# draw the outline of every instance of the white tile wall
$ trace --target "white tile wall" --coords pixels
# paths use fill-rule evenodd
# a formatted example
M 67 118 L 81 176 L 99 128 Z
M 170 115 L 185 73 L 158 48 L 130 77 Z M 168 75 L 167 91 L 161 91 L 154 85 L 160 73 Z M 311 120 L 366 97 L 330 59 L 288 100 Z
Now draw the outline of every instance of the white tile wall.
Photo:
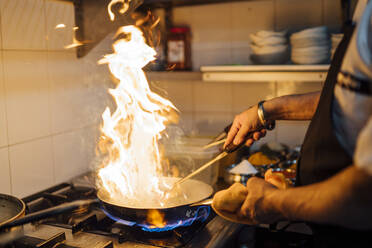
M 328 26 L 329 27 L 331 32 L 340 32 L 340 24 L 342 16 L 341 7 L 341 1 L 329 0 L 323 0 L 323 10 L 324 24 Z
M 192 37 L 192 61 L 194 70 L 199 70 L 200 66 L 205 65 L 246 64 L 250 64 L 250 62 L 249 34 L 261 30 L 281 30 L 286 29 L 292 32 L 304 28 L 321 25 L 328 25 L 332 32 L 338 30 L 341 25 L 341 16 L 340 1 L 332 0 L 310 0 L 306 1 L 286 0 L 263 0 L 257 1 L 238 2 L 175 8 L 173 13 L 174 21 L 174 25 L 185 25 L 191 27 Z
M 260 101 L 272 98 L 276 96 L 276 83 L 272 82 L 262 83 L 263 82 L 255 83 L 247 83 L 241 82 L 243 83 L 232 83 L 232 110 L 233 114 L 237 114 L 245 110 L 251 106 L 256 104 Z
M 84 73 L 82 73 L 83 64 L 81 60 L 77 59 L 75 54 L 73 53 L 50 52 L 48 55 L 48 69 L 51 86 L 51 115 L 52 129 L 53 133 L 59 133 L 65 131 L 83 127 L 91 123 L 85 113 L 86 99 L 86 87 L 84 83 Z
M 46 49 L 45 10 L 44 0 L 0 0 L 1 20 L 1 29 L 3 40 L 3 49 L 23 49 L 42 50 Z
M 277 138 L 276 136 L 277 141 L 290 146 L 293 147 L 303 144 L 302 143 L 308 127 L 309 123 L 308 121 L 279 121 L 276 129 Z
M 51 186 L 54 184 L 55 180 L 53 156 L 52 141 L 51 136 L 43 139 L 39 139 L 34 141 L 12 146 L 8 149 L 10 150 L 9 155 L 11 170 L 12 194 L 21 197 L 31 194 Z
M 0 193 L 7 194 L 11 194 L 11 182 L 9 162 L 8 151 L 8 147 L 0 149 Z
M 249 45 L 250 37 L 249 39 L 249 34 L 256 32 L 260 30 L 274 30 L 274 6 L 273 1 L 250 1 L 246 2 L 232 3 L 232 19 L 231 42 L 231 63 L 238 64 L 250 64 L 250 55 L 251 51 Z
M 197 81 L 194 85 L 194 111 L 199 112 L 227 112 L 231 113 L 232 107 L 232 93 L 231 84 L 226 83 L 214 82 L 209 82 Z
M 184 130 L 187 135 L 198 136 L 214 136 L 221 131 L 226 126 L 233 121 L 234 116 L 245 110 L 251 106 L 257 104 L 260 100 L 269 99 L 283 95 L 304 93 L 318 91 L 322 89 L 322 83 L 314 82 L 305 82 L 295 81 L 282 82 L 277 81 L 273 82 L 206 82 L 196 78 L 188 80 L 181 76 L 177 79 L 173 74 L 174 81 L 170 81 L 162 78 L 166 78 L 167 73 L 163 73 L 164 75 L 157 76 L 156 86 L 163 87 L 166 91 L 169 84 L 178 85 L 178 89 L 171 89 L 175 93 L 168 92 L 173 102 L 180 102 L 184 101 L 185 95 L 192 99 L 193 111 L 181 111 L 180 115 L 181 119 L 179 126 Z M 275 130 L 268 132 L 266 137 L 256 144 L 257 145 L 270 141 L 275 141 L 282 142 L 288 145 L 293 146 L 301 144 L 309 123 L 301 121 L 299 122 L 279 121 Z M 191 98 L 188 93 L 182 94 L 183 91 L 188 92 L 191 84 L 193 91 Z M 149 74 L 151 79 L 156 74 Z M 184 85 L 183 82 L 189 82 Z M 168 95 L 163 92 L 162 95 Z
M 94 152 L 100 116 L 106 106 L 115 107 L 106 89 L 114 87 L 106 65 L 97 65 L 97 61 L 102 55 L 111 51 L 111 36 L 109 36 L 83 59 L 77 61 L 73 50 L 66 51 L 62 47 L 72 41 L 71 28 L 74 24 L 74 15 L 71 3 L 63 1 L 41 0 L 0 0 L 1 35 L 0 102 L 0 192 L 11 193 L 21 197 L 32 193 L 86 171 L 96 164 Z M 190 25 L 193 35 L 192 45 L 194 69 L 199 69 L 200 65 L 213 64 L 249 63 L 248 34 L 261 29 L 279 29 L 286 23 L 296 27 L 321 23 L 337 26 L 336 18 L 327 17 L 326 13 L 334 11 L 334 3 L 329 0 L 296 1 L 299 18 L 289 15 L 288 19 L 297 23 L 289 23 L 287 19 L 279 20 L 280 15 L 288 14 L 294 1 L 286 0 L 263 0 L 179 8 L 175 9 L 175 24 Z M 315 84 L 298 82 L 278 83 L 271 82 L 259 84 L 201 82 L 199 78 L 170 80 L 165 75 L 165 80 L 159 82 L 168 92 L 169 97 L 181 109 L 180 126 L 189 135 L 213 136 L 232 121 L 233 115 L 259 100 L 282 94 L 309 91 L 321 86 Z M 305 125 L 291 122 L 284 122 L 264 140 L 276 140 L 298 144 L 301 140 Z M 54 26 L 63 22 L 67 28 L 57 31 Z M 301 16 L 304 20 L 297 21 Z
M 4 78 L 3 72 L 3 68 L 4 67 L 0 66 L 0 147 L 3 147 L 7 145 L 8 143 L 8 139 L 7 135 L 8 135 L 7 127 L 6 110 L 5 91 L 4 82 L 3 78 Z M 3 64 L 2 57 L 2 53 L 1 56 L 1 64 Z
M 209 136 L 213 137 L 217 134 L 221 132 L 226 126 L 230 124 L 233 118 L 231 112 L 195 112 L 194 115 L 194 127 L 195 131 L 194 132 L 198 135 L 205 136 Z
M 4 68 L 5 80 L 7 116 L 8 122 L 9 144 L 13 144 L 45 136 L 50 135 L 50 115 L 49 92 L 49 82 L 47 76 L 47 53 L 34 51 L 4 51 Z
M 300 94 L 309 92 L 313 92 L 321 90 L 322 86 L 322 83 L 318 82 L 307 82 L 291 81 L 287 82 L 278 83 L 277 86 L 277 94 L 278 96 L 294 94 Z
M 94 158 L 94 148 L 96 133 L 93 131 L 98 130 L 97 126 L 93 127 L 89 127 L 68 133 L 57 135 L 53 137 L 53 147 L 54 159 L 55 163 L 54 165 L 55 177 L 56 183 L 67 181 L 73 177 L 89 170 L 92 162 L 92 158 Z
M 165 84 L 163 88 L 167 93 L 167 98 L 172 101 L 175 106 L 182 112 L 192 112 L 193 110 L 193 83 L 190 81 L 186 81 L 180 80 L 178 81 L 165 81 L 164 80 Z
M 70 50 L 64 50 L 63 46 L 71 43 L 72 39 L 71 31 L 74 24 L 74 12 L 72 3 L 63 1 L 41 0 L 0 0 L 1 33 L 0 88 L 0 192 L 13 194 L 22 197 L 77 175 L 88 170 L 92 165 L 95 157 L 94 152 L 100 116 L 108 102 L 110 97 L 107 93 L 110 77 L 105 66 L 97 67 L 96 62 L 98 58 L 97 54 L 78 60 L 74 51 Z M 60 23 L 64 23 L 67 28 L 60 30 L 55 30 L 55 26 Z
M 276 29 L 279 30 L 288 29 L 289 27 L 294 30 L 298 30 L 304 28 L 321 25 L 323 24 L 322 0 L 309 0 L 300 2 L 295 0 L 275 0 L 275 21 Z
M 72 43 L 73 32 L 73 27 L 75 26 L 74 15 L 74 7 L 72 2 L 56 1 L 45 1 L 46 24 L 47 44 L 49 50 L 64 50 L 64 46 L 68 45 Z M 65 28 L 57 29 L 55 25 L 62 24 L 66 26 Z M 74 49 L 69 51 L 74 52 Z

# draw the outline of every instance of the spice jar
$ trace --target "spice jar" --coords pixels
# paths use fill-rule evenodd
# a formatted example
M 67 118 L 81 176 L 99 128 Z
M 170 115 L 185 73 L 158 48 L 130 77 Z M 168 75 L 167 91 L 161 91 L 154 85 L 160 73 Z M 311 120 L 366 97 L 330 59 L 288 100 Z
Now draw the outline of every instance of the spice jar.
M 172 27 L 169 31 L 167 42 L 167 60 L 168 68 L 179 70 L 191 70 L 191 38 L 190 29 L 187 27 Z

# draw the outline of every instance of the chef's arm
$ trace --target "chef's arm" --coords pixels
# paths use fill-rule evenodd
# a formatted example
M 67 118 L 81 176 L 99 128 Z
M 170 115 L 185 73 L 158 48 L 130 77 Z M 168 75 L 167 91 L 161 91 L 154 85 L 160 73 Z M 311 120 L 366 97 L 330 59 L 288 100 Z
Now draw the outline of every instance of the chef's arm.
M 318 105 L 320 94 L 320 90 L 319 92 L 315 92 L 303 94 L 291 95 L 283 96 L 274 98 L 265 102 L 264 102 L 263 106 L 265 111 L 265 118 L 272 120 L 310 120 L 313 116 Z
M 263 103 L 264 113 L 264 117 L 268 120 L 310 120 L 313 116 L 316 110 L 319 101 L 320 91 L 311 93 L 296 95 L 291 95 L 278 97 L 268 100 Z M 255 105 L 236 116 L 231 127 L 224 145 L 224 148 L 228 148 L 232 143 L 235 147 L 246 141 L 246 145 L 251 145 L 255 139 L 256 141 L 265 134 L 261 132 L 255 132 L 252 139 L 246 140 L 246 135 L 250 132 L 260 128 L 262 125 L 258 115 L 258 106 Z
M 346 227 L 358 229 L 368 229 L 372 228 L 372 176 L 355 166 L 350 166 L 329 179 L 322 182 L 306 186 L 284 190 L 274 190 L 265 197 L 267 201 L 265 205 L 274 207 L 273 211 L 281 214 L 285 219 L 307 221 L 339 225 Z

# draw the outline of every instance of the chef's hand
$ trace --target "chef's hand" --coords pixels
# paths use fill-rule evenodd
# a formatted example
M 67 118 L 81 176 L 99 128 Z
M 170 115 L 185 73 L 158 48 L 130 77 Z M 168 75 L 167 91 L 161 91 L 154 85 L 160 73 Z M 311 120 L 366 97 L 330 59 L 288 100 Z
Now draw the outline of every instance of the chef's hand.
M 261 223 L 270 224 L 282 219 L 280 213 L 276 212 L 271 204 L 267 199 L 270 194 L 278 190 L 276 187 L 262 179 L 255 177 L 253 177 L 248 180 L 246 187 L 241 184 L 235 184 L 228 189 L 216 193 L 213 199 L 212 207 L 213 207 L 217 214 L 228 220 L 245 224 L 257 224 Z
M 247 188 L 243 185 L 239 183 L 235 183 L 227 189 L 218 192 L 214 195 L 213 199 L 212 206 L 216 213 L 225 218 L 231 221 L 235 222 L 239 222 L 239 217 L 236 215 L 239 211 L 247 196 L 248 192 Z
M 226 142 L 223 147 L 224 149 L 238 146 L 245 141 L 247 146 L 251 146 L 253 143 L 266 135 L 266 130 L 264 129 L 258 132 L 254 132 L 252 138 L 246 139 L 247 134 L 252 131 L 262 127 L 261 123 L 258 116 L 257 110 L 258 106 L 254 105 L 245 111 L 235 116 L 233 123 L 227 136 Z

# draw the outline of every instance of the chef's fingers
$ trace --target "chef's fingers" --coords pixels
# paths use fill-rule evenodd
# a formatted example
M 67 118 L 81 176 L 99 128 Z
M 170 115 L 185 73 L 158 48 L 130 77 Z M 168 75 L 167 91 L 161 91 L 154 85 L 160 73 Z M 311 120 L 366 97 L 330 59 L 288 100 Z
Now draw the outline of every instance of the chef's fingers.
M 244 142 L 246 138 L 246 136 L 249 130 L 248 126 L 245 125 L 241 127 L 235 137 L 233 141 L 233 143 L 236 147 L 237 146 Z
M 267 130 L 265 129 L 263 129 L 260 131 L 262 135 L 261 137 L 265 137 L 267 133 Z
M 259 132 L 254 132 L 252 136 L 255 141 L 258 141 L 262 136 L 261 132 L 257 131 Z
M 249 147 L 250 146 L 254 143 L 254 140 L 252 139 L 247 139 L 245 143 L 245 145 Z
M 232 141 L 233 141 L 236 134 L 238 133 L 240 126 L 238 123 L 238 121 L 234 120 L 234 121 L 231 127 L 229 132 L 228 133 L 226 140 L 223 147 L 224 149 L 229 145 L 230 145 Z

